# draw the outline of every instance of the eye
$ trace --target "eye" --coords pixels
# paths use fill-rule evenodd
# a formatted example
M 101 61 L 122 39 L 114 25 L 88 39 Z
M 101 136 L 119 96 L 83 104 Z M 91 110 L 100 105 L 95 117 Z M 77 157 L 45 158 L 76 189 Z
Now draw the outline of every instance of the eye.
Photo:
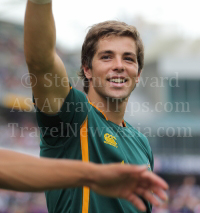
M 129 57 L 125 57 L 125 61 L 126 60 L 134 62 L 135 60 L 133 58 Z
M 101 57 L 101 59 L 105 59 L 106 60 L 112 58 L 108 55 L 105 55 Z

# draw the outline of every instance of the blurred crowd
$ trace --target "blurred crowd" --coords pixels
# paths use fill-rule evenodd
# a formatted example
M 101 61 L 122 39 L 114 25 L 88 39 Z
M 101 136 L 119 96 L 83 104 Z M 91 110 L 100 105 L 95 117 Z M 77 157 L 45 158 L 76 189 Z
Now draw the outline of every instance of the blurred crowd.
M 6 90 L 7 92 L 14 91 L 16 91 L 15 92 L 24 90 L 21 83 L 21 76 L 27 72 L 27 70 L 24 57 L 23 48 L 23 37 L 21 36 L 23 31 L 22 32 L 22 27 L 12 25 L 7 23 L 1 22 L 0 23 L 0 50 L 1 48 L 0 55 L 0 89 L 2 90 Z
M 183 183 L 180 185 L 175 185 L 172 183 L 170 184 L 170 188 L 168 192 L 169 198 L 168 202 L 164 203 L 161 207 L 157 208 L 158 207 L 154 207 L 153 210 L 154 213 L 199 213 L 200 211 L 200 186 L 196 184 L 196 178 L 193 176 L 187 176 L 183 179 Z M 176 182 L 179 180 L 175 180 Z
M 39 130 L 36 126 L 35 118 L 35 114 L 31 113 L 28 117 L 26 113 L 20 112 L 15 112 L 11 113 L 9 109 L 4 109 L 0 107 L 1 112 L 0 115 L 0 147 L 8 149 L 16 150 L 29 153 L 31 154 L 35 154 L 39 156 L 39 144 L 40 138 L 39 134 L 40 134 Z M 33 152 L 28 152 L 31 151 Z
M 0 124 L 0 131 L 1 135 L 0 140 L 0 146 L 6 148 L 21 148 L 26 147 L 32 149 L 37 148 L 35 149 L 39 149 L 39 135 L 36 137 L 30 137 L 30 134 L 32 133 L 31 129 L 30 131 L 32 124 L 29 120 L 28 122 L 24 122 L 24 127 L 30 127 L 28 130 L 28 128 L 19 127 L 15 126 L 18 125 L 14 123 L 6 124 Z M 39 134 L 39 130 L 38 129 L 37 134 Z M 10 125 L 9 127 L 7 126 Z
M 0 190 L 0 213 L 45 213 L 49 212 L 47 210 L 44 193 L 25 193 L 9 191 Z

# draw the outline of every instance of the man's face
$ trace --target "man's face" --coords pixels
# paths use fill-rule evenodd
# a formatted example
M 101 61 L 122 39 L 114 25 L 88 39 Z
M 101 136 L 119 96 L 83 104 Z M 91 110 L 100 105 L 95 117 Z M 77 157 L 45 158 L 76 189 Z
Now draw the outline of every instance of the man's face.
M 85 73 L 86 77 L 90 79 L 90 83 L 89 94 L 97 95 L 102 97 L 106 97 L 117 99 L 124 99 L 128 97 L 135 87 L 136 83 L 137 83 L 139 78 L 138 71 L 138 66 L 135 41 L 132 38 L 128 37 L 111 36 L 111 37 L 100 39 L 97 46 L 97 50 L 93 58 L 92 65 L 92 69 L 88 69 Z

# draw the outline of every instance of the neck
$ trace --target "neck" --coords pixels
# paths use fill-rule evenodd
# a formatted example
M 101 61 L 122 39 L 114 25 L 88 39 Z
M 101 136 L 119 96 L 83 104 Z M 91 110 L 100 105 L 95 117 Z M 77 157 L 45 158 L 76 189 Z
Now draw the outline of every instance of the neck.
M 97 94 L 93 95 L 92 92 L 89 92 L 88 94 L 88 98 L 90 102 L 103 112 L 109 121 L 111 121 L 116 124 L 120 126 L 123 126 L 122 122 L 124 117 L 126 107 L 128 100 L 128 98 L 124 100 L 119 99 L 115 99 L 107 97 L 104 97 Z

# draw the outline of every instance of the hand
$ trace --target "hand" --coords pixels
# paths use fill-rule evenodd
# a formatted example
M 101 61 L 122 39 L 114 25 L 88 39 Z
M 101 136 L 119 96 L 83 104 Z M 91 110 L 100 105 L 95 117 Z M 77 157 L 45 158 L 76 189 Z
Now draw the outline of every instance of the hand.
M 147 210 L 142 200 L 137 196 L 141 196 L 147 200 L 154 205 L 158 206 L 161 203 L 155 198 L 154 194 L 156 194 L 159 198 L 163 200 L 167 200 L 166 193 L 162 190 L 167 190 L 168 186 L 166 182 L 162 179 L 153 173 L 147 170 L 146 166 L 130 165 L 112 164 L 107 165 L 97 165 L 96 172 L 94 175 L 94 181 L 88 186 L 97 193 L 105 196 L 122 198 L 127 200 L 134 204 L 139 210 L 143 211 Z

